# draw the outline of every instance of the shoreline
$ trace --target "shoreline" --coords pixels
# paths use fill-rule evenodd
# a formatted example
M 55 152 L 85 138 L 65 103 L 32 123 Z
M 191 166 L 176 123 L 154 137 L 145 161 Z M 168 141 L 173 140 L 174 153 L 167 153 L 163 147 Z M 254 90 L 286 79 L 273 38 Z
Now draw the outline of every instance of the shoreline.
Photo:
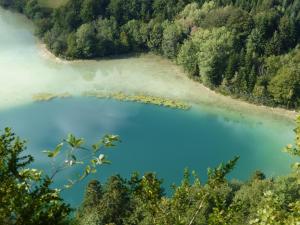
M 169 60 L 151 53 L 146 53 L 138 55 L 132 55 L 124 57 L 116 58 L 109 58 L 97 59 L 85 60 L 87 59 L 79 60 L 68 60 L 60 58 L 56 56 L 51 52 L 47 49 L 46 45 L 42 43 L 38 39 L 37 45 L 40 55 L 47 60 L 53 61 L 59 64 L 67 64 L 71 65 L 78 64 L 94 62 L 99 62 L 107 60 L 120 60 L 128 58 L 140 58 L 155 57 L 159 61 L 163 63 L 172 64 L 179 72 L 180 78 L 183 78 L 180 76 L 185 76 L 184 79 L 190 79 L 190 89 L 194 89 L 194 86 L 198 86 L 199 89 L 196 94 L 190 93 L 189 94 L 191 98 L 189 100 L 184 96 L 180 96 L 174 101 L 181 101 L 187 104 L 195 104 L 201 106 L 202 104 L 209 105 L 226 110 L 240 112 L 250 114 L 249 110 L 253 111 L 253 113 L 263 114 L 268 113 L 274 114 L 276 116 L 283 117 L 289 120 L 294 121 L 298 113 L 294 110 L 288 110 L 283 108 L 277 107 L 271 107 L 263 105 L 254 104 L 231 96 L 226 96 L 219 93 L 215 91 L 210 89 L 202 84 L 191 79 L 185 74 L 179 66 Z M 206 95 L 209 99 L 203 99 L 199 98 L 198 94 L 202 94 Z M 155 96 L 168 99 L 171 96 L 166 96 L 162 93 L 160 96 L 154 95 Z M 144 93 L 147 95 L 152 96 L 152 93 Z M 134 95 L 136 94 L 132 93 Z
M 39 50 L 40 55 L 45 58 L 48 58 L 49 60 L 53 60 L 59 63 L 68 63 L 69 61 L 58 57 L 53 54 L 42 41 L 37 38 L 37 46 Z
M 37 39 L 37 43 L 38 49 L 39 49 L 42 56 L 46 58 L 54 61 L 58 63 L 67 64 L 81 63 L 88 62 L 97 62 L 107 60 L 118 60 L 131 58 L 135 58 L 147 55 L 155 55 L 152 53 L 147 53 L 143 52 L 139 53 L 131 53 L 118 55 L 114 55 L 105 57 L 88 59 L 79 59 L 69 60 L 65 58 L 59 58 L 61 57 L 55 55 L 47 48 L 46 44 L 41 41 L 42 40 Z

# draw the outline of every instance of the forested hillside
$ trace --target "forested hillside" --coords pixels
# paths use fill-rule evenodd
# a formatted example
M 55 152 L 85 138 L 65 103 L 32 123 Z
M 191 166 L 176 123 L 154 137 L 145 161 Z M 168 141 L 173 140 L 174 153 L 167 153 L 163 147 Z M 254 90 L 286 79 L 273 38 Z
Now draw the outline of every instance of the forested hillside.
M 71 59 L 100 57 L 135 52 L 144 52 L 151 51 L 169 58 L 181 65 L 190 76 L 206 85 L 223 93 L 238 97 L 254 102 L 273 106 L 277 105 L 288 108 L 299 108 L 300 100 L 300 50 L 298 46 L 300 39 L 300 1 L 294 0 L 183 0 L 72 0 L 56 9 L 44 8 L 35 0 L 0 0 L 1 6 L 13 8 L 25 14 L 37 24 L 37 34 L 54 54 Z

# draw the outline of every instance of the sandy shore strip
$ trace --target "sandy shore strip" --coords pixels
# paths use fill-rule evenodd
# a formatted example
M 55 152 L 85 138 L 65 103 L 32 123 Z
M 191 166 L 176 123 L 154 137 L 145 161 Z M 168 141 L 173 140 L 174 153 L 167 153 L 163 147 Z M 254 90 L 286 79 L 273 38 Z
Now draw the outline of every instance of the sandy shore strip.
M 59 63 L 70 63 L 70 61 L 65 60 L 56 56 L 49 50 L 48 49 L 46 45 L 46 44 L 43 43 L 39 40 L 38 39 L 37 46 L 40 51 L 39 52 L 41 56 L 50 60 L 52 60 Z

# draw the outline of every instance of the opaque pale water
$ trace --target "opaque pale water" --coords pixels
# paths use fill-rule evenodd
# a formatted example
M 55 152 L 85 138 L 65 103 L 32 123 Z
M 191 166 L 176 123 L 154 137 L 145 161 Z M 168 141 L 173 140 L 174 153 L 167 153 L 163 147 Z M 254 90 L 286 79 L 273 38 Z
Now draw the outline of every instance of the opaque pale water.
M 97 174 L 92 177 L 104 181 L 108 176 L 119 173 L 127 177 L 134 171 L 138 171 L 142 174 L 148 171 L 154 171 L 165 180 L 165 186 L 168 191 L 171 184 L 180 182 L 185 166 L 198 172 L 205 181 L 207 167 L 213 167 L 238 155 L 242 157 L 230 177 L 246 180 L 254 170 L 260 169 L 269 176 L 288 173 L 291 159 L 281 151 L 286 144 L 293 142 L 293 124 L 287 121 L 274 118 L 272 114 L 254 114 L 249 107 L 249 112 L 230 111 L 226 108 L 215 110 L 214 104 L 220 104 L 214 99 L 209 100 L 212 104 L 196 105 L 189 111 L 174 110 L 155 106 L 79 97 L 69 99 L 38 103 L 32 103 L 31 95 L 42 91 L 55 92 L 70 92 L 75 95 L 87 90 L 100 89 L 110 91 L 123 91 L 134 93 L 143 90 L 153 93 L 170 95 L 168 97 L 184 96 L 188 99 L 190 93 L 191 81 L 181 77 L 177 68 L 158 58 L 149 56 L 138 58 L 72 63 L 61 63 L 42 57 L 32 34 L 32 27 L 24 18 L 0 9 L 0 75 L 1 79 L 0 100 L 0 127 L 13 127 L 17 134 L 28 140 L 28 151 L 36 157 L 35 166 L 49 171 L 50 167 L 49 160 L 40 151 L 52 148 L 70 132 L 78 136 L 86 138 L 88 143 L 94 142 L 106 132 L 121 135 L 122 141 L 117 148 L 105 152 L 113 163 L 109 166 L 100 167 Z M 87 180 L 64 193 L 65 199 L 76 207 L 81 200 Z M 76 174 L 79 170 L 72 170 L 60 175 L 56 179 L 58 185 L 64 184 L 67 177 Z M 172 76 L 182 80 L 172 80 Z M 200 98 L 212 98 L 208 95 Z

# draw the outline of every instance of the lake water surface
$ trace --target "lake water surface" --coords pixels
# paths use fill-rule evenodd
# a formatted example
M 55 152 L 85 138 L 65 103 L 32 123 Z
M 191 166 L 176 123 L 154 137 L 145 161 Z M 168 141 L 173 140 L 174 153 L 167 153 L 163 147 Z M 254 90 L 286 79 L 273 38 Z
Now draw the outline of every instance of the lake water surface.
M 36 159 L 35 166 L 49 171 L 50 167 L 48 159 L 42 154 L 41 150 L 52 148 L 70 132 L 85 138 L 90 143 L 95 141 L 104 134 L 113 133 L 121 136 L 122 141 L 117 148 L 106 152 L 113 164 L 102 168 L 92 177 L 104 181 L 108 176 L 119 173 L 127 177 L 134 171 L 145 172 L 154 171 L 165 180 L 165 186 L 168 191 L 171 184 L 180 182 L 185 167 L 198 171 L 201 178 L 205 180 L 207 167 L 213 167 L 238 155 L 241 157 L 236 169 L 230 176 L 244 180 L 248 178 L 254 170 L 258 169 L 270 176 L 287 173 L 292 159 L 281 151 L 286 144 L 293 142 L 293 123 L 284 119 L 280 119 L 269 112 L 254 113 L 250 110 L 230 110 L 225 107 L 216 107 L 223 98 L 216 100 L 210 94 L 199 92 L 199 103 L 193 103 L 192 109 L 188 111 L 175 110 L 156 106 L 80 97 L 81 92 L 91 90 L 123 91 L 130 93 L 146 92 L 152 94 L 162 94 L 173 98 L 184 96 L 183 100 L 194 96 L 191 92 L 198 90 L 193 82 L 183 77 L 177 67 L 157 57 L 145 56 L 136 58 L 70 63 L 61 63 L 43 56 L 32 33 L 32 25 L 22 17 L 0 9 L 0 76 L 1 80 L 0 97 L 0 130 L 6 126 L 13 127 L 17 134 L 28 140 L 28 150 Z M 43 92 L 70 92 L 74 98 L 37 103 L 32 102 L 32 94 Z M 65 200 L 77 206 L 81 200 L 87 180 L 64 193 Z M 79 171 L 72 170 L 57 177 L 57 184 L 63 184 L 66 178 Z

